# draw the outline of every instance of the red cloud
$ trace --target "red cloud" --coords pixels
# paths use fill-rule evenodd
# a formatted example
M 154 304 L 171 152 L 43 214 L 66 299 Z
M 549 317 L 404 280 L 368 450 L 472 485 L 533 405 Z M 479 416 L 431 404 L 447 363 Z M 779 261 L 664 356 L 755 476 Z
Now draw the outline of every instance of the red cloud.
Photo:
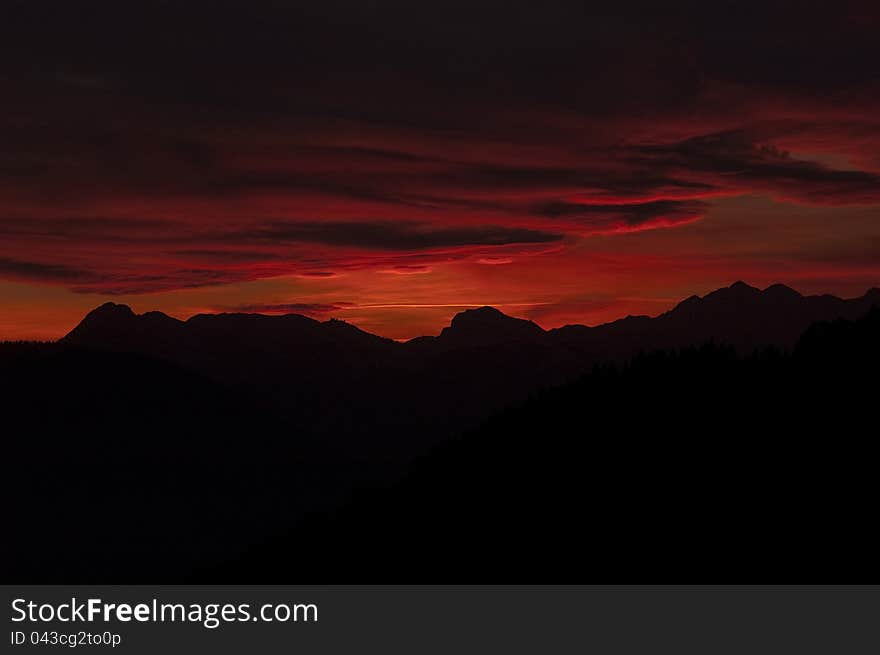
M 829 240 L 872 244 L 877 236 L 866 220 L 842 229 L 834 219 L 846 208 L 880 205 L 880 93 L 876 81 L 876 11 L 798 9 L 798 18 L 777 3 L 743 6 L 720 25 L 711 3 L 692 3 L 680 13 L 645 2 L 625 3 L 595 15 L 587 3 L 550 2 L 525 12 L 497 3 L 465 3 L 468 21 L 448 20 L 447 11 L 379 4 L 366 14 L 313 3 L 262 3 L 245 12 L 213 8 L 209 22 L 201 10 L 169 5 L 123 17 L 132 29 L 118 30 L 118 3 L 96 0 L 100 11 L 59 10 L 47 13 L 23 3 L 5 23 L 4 106 L 0 113 L 0 278 L 107 294 L 146 293 L 222 285 L 291 275 L 316 285 L 363 271 L 432 272 L 395 281 L 412 285 L 455 266 L 512 262 L 514 266 L 468 268 L 472 283 L 455 286 L 462 295 L 527 261 L 546 272 L 548 290 L 567 283 L 548 260 L 588 251 L 590 239 L 617 244 L 654 232 L 665 249 L 676 245 L 663 235 L 698 233 L 701 243 L 681 245 L 681 253 L 726 246 L 730 227 L 712 224 L 718 207 L 739 197 L 763 196 L 790 204 L 795 212 L 826 208 Z M 782 249 L 783 238 L 754 219 L 752 250 Z

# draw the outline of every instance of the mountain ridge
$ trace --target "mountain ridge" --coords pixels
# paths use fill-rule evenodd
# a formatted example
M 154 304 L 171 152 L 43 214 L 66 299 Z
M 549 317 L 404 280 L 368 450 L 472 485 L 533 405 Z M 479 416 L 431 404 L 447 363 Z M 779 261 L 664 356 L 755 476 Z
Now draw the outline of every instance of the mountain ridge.
M 804 295 L 782 283 L 772 284 L 762 290 L 739 280 L 727 287 L 721 287 L 702 296 L 693 295 L 680 301 L 668 310 L 656 316 L 631 315 L 596 325 L 569 324 L 546 330 L 532 320 L 510 316 L 491 306 L 469 309 L 457 313 L 438 335 L 422 335 L 399 343 L 422 343 L 439 340 L 452 341 L 462 344 L 484 344 L 499 340 L 533 340 L 542 336 L 574 331 L 610 330 L 615 326 L 640 324 L 708 311 L 738 311 L 742 305 L 793 305 L 801 302 L 813 307 L 811 313 L 821 314 L 823 309 L 833 312 L 831 305 L 856 307 L 864 313 L 874 304 L 880 303 L 880 287 L 871 287 L 861 296 L 845 299 L 830 294 Z M 173 330 L 195 325 L 237 321 L 295 323 L 315 330 L 344 329 L 388 342 L 393 340 L 369 332 L 337 317 L 322 321 L 301 314 L 291 313 L 276 315 L 238 312 L 198 313 L 183 321 L 156 310 L 137 314 L 128 305 L 108 302 L 90 311 L 83 320 L 59 341 L 70 343 L 92 342 L 108 330 L 130 329 L 134 327 Z
M 790 350 L 804 331 L 816 321 L 859 318 L 880 302 L 880 294 L 871 291 L 858 298 L 845 300 L 832 296 L 803 296 L 786 287 L 772 286 L 762 291 L 741 282 L 696 298 L 688 298 L 657 317 L 633 316 L 590 327 L 577 325 L 545 330 L 530 320 L 508 316 L 493 307 L 481 307 L 459 312 L 439 334 L 399 342 L 369 333 L 338 319 L 320 321 L 298 314 L 198 314 L 183 322 L 158 312 L 135 314 L 129 307 L 109 303 L 96 309 L 60 341 L 59 346 L 132 353 L 163 359 L 222 383 L 250 387 L 288 404 L 332 399 L 362 405 L 365 413 L 374 413 L 373 404 L 394 396 L 415 406 L 430 406 L 432 398 L 455 398 L 456 407 L 445 411 L 477 414 L 487 407 L 497 408 L 523 399 L 536 390 L 570 381 L 604 362 L 624 362 L 641 352 L 684 349 L 708 342 L 727 345 L 744 354 L 767 347 Z

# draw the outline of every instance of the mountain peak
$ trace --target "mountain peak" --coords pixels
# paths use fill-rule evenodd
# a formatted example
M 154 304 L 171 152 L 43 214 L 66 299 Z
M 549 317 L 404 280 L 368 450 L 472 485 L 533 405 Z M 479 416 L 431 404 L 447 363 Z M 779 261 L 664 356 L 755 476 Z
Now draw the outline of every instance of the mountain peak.
M 440 336 L 445 339 L 453 339 L 457 341 L 480 342 L 490 341 L 531 339 L 545 333 L 542 328 L 530 320 L 515 318 L 507 315 L 494 307 L 484 306 L 479 308 L 469 309 L 459 313 L 454 316 L 449 327 L 443 329 Z
M 516 325 L 523 329 L 536 333 L 544 331 L 539 326 L 530 320 L 515 318 L 507 315 L 495 308 L 490 306 L 484 306 L 479 308 L 469 309 L 459 313 L 454 316 L 451 322 L 451 327 L 457 327 L 478 325 L 493 326 L 506 325 L 511 326 Z
M 94 324 L 126 324 L 134 320 L 150 323 L 151 322 L 178 322 L 177 320 L 160 311 L 155 310 L 146 312 L 142 314 L 135 313 L 130 306 L 111 302 L 106 302 L 88 313 L 81 323 L 82 324 L 88 322 Z
M 734 293 L 738 296 L 755 295 L 761 293 L 761 290 L 748 284 L 741 280 L 738 280 L 725 289 L 725 288 L 720 289 L 716 292 L 713 293 L 723 292 Z
M 123 329 L 137 319 L 137 315 L 128 305 L 106 302 L 87 314 L 68 336 L 85 332 Z
M 88 313 L 80 323 L 63 338 L 64 341 L 89 345 L 101 346 L 105 344 L 114 345 L 127 342 L 136 334 L 157 334 L 163 330 L 175 328 L 181 322 L 159 311 L 152 311 L 142 314 L 137 314 L 127 305 L 107 302 Z
M 458 313 L 453 317 L 452 322 L 467 320 L 502 320 L 511 318 L 496 308 L 489 306 L 484 306 L 477 308 L 472 308 Z
M 92 310 L 86 317 L 132 317 L 136 315 L 129 305 L 107 302 Z
M 704 301 L 715 302 L 719 301 L 726 302 L 733 300 L 738 301 L 746 301 L 751 299 L 760 297 L 762 293 L 761 290 L 746 283 L 740 280 L 735 282 L 729 286 L 720 288 L 705 295 L 702 299 Z
M 800 293 L 788 286 L 780 283 L 776 283 L 766 288 L 763 292 L 764 295 L 777 299 L 784 300 L 797 300 L 803 298 L 803 297 Z

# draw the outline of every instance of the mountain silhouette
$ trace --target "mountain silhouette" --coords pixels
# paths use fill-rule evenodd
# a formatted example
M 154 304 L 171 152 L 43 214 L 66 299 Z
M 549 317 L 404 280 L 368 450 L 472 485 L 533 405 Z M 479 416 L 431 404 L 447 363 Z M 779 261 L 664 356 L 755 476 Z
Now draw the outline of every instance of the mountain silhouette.
M 237 313 L 199 314 L 183 322 L 155 311 L 139 315 L 126 306 L 107 303 L 89 313 L 58 345 L 153 356 L 222 384 L 242 388 L 276 405 L 302 433 L 321 432 L 371 467 L 381 460 L 396 460 L 396 467 L 454 430 L 470 429 L 494 412 L 523 401 L 538 390 L 569 382 L 603 362 L 623 362 L 643 351 L 679 349 L 710 342 L 732 346 L 743 355 L 765 347 L 791 348 L 806 328 L 816 321 L 859 318 L 880 300 L 880 289 L 871 289 L 862 297 L 845 300 L 832 296 L 804 296 L 780 284 L 761 290 L 740 282 L 699 297 L 694 295 L 657 317 L 633 316 L 594 327 L 571 325 L 545 331 L 532 321 L 511 317 L 489 306 L 459 312 L 439 335 L 422 337 L 402 343 L 370 334 L 340 320 L 321 321 L 295 314 L 273 316 Z M 396 411 L 380 409 L 393 400 Z
M 680 302 L 672 309 L 654 318 L 631 317 L 593 328 L 567 326 L 548 332 L 552 337 L 578 350 L 604 354 L 607 358 L 628 357 L 640 350 L 686 347 L 709 341 L 731 345 L 743 353 L 770 345 L 785 348 L 792 347 L 802 332 L 813 322 L 841 318 L 855 319 L 867 313 L 873 305 L 880 304 L 880 289 L 872 288 L 862 297 L 844 300 L 831 295 L 805 296 L 782 284 L 774 284 L 763 291 L 739 281 L 730 286 L 714 291 L 702 297 L 692 296 Z
M 402 344 L 366 332 L 337 318 L 322 322 L 297 314 L 270 316 L 258 314 L 199 314 L 183 322 L 156 311 L 138 315 L 126 306 L 108 302 L 89 313 L 61 342 L 75 345 L 183 357 L 188 353 L 213 349 L 266 351 L 281 357 L 287 349 L 302 350 L 343 347 L 382 352 L 411 350 L 426 351 L 529 343 L 570 349 L 602 358 L 628 356 L 639 350 L 689 346 L 705 341 L 724 343 L 746 350 L 768 346 L 791 347 L 806 327 L 816 321 L 859 317 L 880 301 L 880 289 L 872 288 L 862 297 L 844 300 L 831 295 L 805 296 L 780 283 L 761 290 L 739 281 L 701 297 L 692 295 L 658 317 L 634 316 L 594 327 L 571 325 L 546 331 L 532 321 L 511 317 L 490 306 L 467 310 L 455 315 L 438 337 L 419 337 Z
M 224 347 L 234 348 L 239 345 L 272 349 L 305 348 L 324 344 L 380 347 L 394 342 L 367 333 L 352 325 L 335 319 L 322 322 L 297 314 L 274 316 L 240 313 L 198 314 L 184 322 L 157 311 L 135 314 L 129 306 L 108 302 L 92 311 L 70 332 L 62 338 L 62 342 L 76 345 L 134 351 L 173 352 L 173 348 Z
M 253 385 L 264 383 L 268 385 L 286 384 L 290 376 L 307 376 L 317 383 L 337 384 L 343 368 L 352 376 L 357 376 L 354 370 L 369 368 L 376 359 L 382 357 L 395 345 L 394 341 L 370 334 L 340 320 L 319 321 L 297 314 L 274 316 L 240 313 L 198 314 L 183 322 L 159 312 L 136 314 L 127 306 L 107 302 L 90 313 L 60 341 L 64 345 L 147 355 L 161 358 L 225 383 Z
M 872 388 L 864 383 L 877 371 L 877 288 L 856 299 L 802 295 L 780 284 L 761 290 L 739 283 L 700 297 L 688 298 L 658 317 L 632 316 L 599 326 L 568 326 L 549 330 L 486 306 L 458 313 L 441 333 L 401 343 L 370 334 L 340 320 L 319 321 L 299 315 L 203 314 L 182 321 L 158 312 L 138 313 L 112 302 L 95 309 L 58 343 L 0 343 L 0 395 L 4 400 L 4 455 L 11 465 L 2 483 L 12 503 L 4 517 L 17 531 L 2 547 L 6 580 L 69 582 L 265 580 L 295 562 L 308 561 L 321 580 L 365 580 L 369 559 L 379 570 L 398 571 L 410 543 L 434 569 L 499 571 L 519 561 L 528 580 L 547 581 L 539 573 L 577 571 L 585 582 L 596 560 L 646 573 L 664 571 L 661 565 L 632 566 L 646 540 L 659 543 L 654 554 L 680 568 L 703 559 L 683 560 L 701 524 L 724 555 L 725 522 L 716 520 L 715 498 L 735 527 L 740 550 L 756 537 L 742 511 L 754 513 L 753 524 L 792 550 L 797 544 L 778 533 L 775 513 L 792 490 L 820 484 L 852 522 L 863 509 L 862 465 L 845 459 L 851 451 L 861 463 L 872 461 L 859 450 Z M 822 494 L 809 493 L 822 530 L 831 524 Z M 797 507 L 799 539 L 809 540 L 804 508 Z
M 469 309 L 454 316 L 450 325 L 442 330 L 438 340 L 446 344 L 468 346 L 505 342 L 534 341 L 544 335 L 544 330 L 532 321 L 510 317 L 490 306 L 476 309 Z

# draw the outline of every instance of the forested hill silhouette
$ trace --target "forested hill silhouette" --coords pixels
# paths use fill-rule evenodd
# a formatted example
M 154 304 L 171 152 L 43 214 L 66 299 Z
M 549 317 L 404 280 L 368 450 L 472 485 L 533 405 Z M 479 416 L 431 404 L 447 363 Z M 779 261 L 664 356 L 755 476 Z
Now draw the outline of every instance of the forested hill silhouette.
M 643 353 L 624 365 L 605 364 L 573 383 L 540 394 L 418 459 L 405 480 L 391 487 L 362 490 L 343 511 L 312 516 L 292 532 L 268 542 L 202 577 L 254 582 L 300 579 L 299 560 L 345 579 L 404 582 L 417 577 L 460 583 L 647 583 L 766 580 L 788 584 L 805 579 L 840 582 L 877 579 L 875 523 L 875 384 L 880 358 L 880 308 L 855 321 L 839 320 L 811 325 L 790 353 L 771 349 L 740 357 L 732 347 L 709 344 L 684 350 Z

